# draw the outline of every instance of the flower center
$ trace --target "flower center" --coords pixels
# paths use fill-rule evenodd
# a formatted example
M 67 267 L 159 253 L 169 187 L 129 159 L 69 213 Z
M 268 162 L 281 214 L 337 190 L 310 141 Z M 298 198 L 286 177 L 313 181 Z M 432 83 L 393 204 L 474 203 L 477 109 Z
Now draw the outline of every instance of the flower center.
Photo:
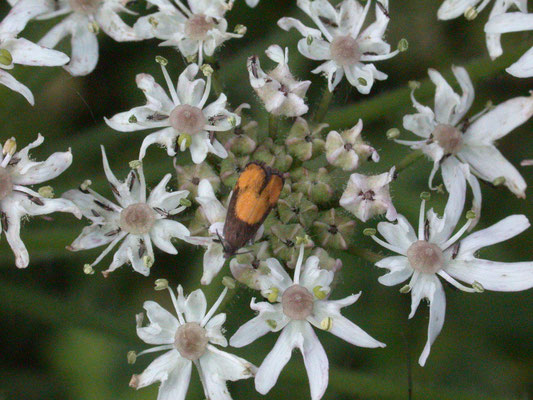
M 181 355 L 183 357 L 189 360 L 194 361 L 200 358 L 205 352 L 208 341 L 205 329 L 195 322 L 189 322 L 179 327 L 176 332 L 175 336 L 174 345 Z
M 0 167 L 0 200 L 2 200 L 8 196 L 12 191 L 13 189 L 13 185 L 12 178 L 8 171 L 4 168 Z
M 155 213 L 152 208 L 145 203 L 137 203 L 129 206 L 122 210 L 120 214 L 120 227 L 125 231 L 131 234 L 140 235 L 148 233 L 154 225 L 156 218 Z
M 311 313 L 313 309 L 314 301 L 313 297 L 309 291 L 304 287 L 296 284 L 288 288 L 283 294 L 281 304 L 282 302 L 283 311 L 285 315 L 294 320 L 305 320 Z
M 442 147 L 446 154 L 454 154 L 458 152 L 461 148 L 463 144 L 463 140 L 461 132 L 456 128 L 450 125 L 440 124 L 435 128 L 432 134 L 436 142 Z
M 372 190 L 365 191 L 367 192 L 360 191 L 359 196 L 364 200 L 370 201 L 374 201 L 375 192 Z
M 353 65 L 359 62 L 362 55 L 356 40 L 352 37 L 348 35 L 349 36 L 338 36 L 334 38 L 330 45 L 330 50 L 332 59 L 338 64 L 342 66 Z
M 420 240 L 414 243 L 407 249 L 407 258 L 412 268 L 424 273 L 436 273 L 443 267 L 444 259 L 442 250 L 435 244 Z
M 191 135 L 197 134 L 202 131 L 207 122 L 207 120 L 203 114 L 202 110 L 196 107 L 184 104 L 176 107 L 171 112 L 169 117 L 171 126 L 179 133 L 185 133 Z
M 185 32 L 187 36 L 191 39 L 196 40 L 202 40 L 206 39 L 207 32 L 216 26 L 213 19 L 202 14 L 194 14 L 186 21 L 185 26 Z
M 70 7 L 71 7 L 74 12 L 82 13 L 87 15 L 95 13 L 97 9 L 102 1 L 103 0 L 69 0 Z

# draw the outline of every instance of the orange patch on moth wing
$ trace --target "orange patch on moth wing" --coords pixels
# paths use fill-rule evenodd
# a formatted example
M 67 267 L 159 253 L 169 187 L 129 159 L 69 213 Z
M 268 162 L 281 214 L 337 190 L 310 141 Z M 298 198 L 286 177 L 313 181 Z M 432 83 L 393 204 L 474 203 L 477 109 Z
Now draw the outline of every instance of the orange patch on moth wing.
M 255 188 L 248 187 L 242 192 L 239 190 L 235 210 L 236 216 L 245 223 L 252 225 L 261 222 L 271 209 L 276 203 L 280 195 L 283 185 L 282 178 L 276 175 L 272 175 L 268 183 L 261 192 L 254 190 Z
M 240 175 L 237 182 L 235 189 L 239 189 L 240 192 L 244 192 L 248 190 L 252 190 L 254 192 L 259 193 L 264 183 L 266 177 L 266 173 L 263 167 L 257 164 L 251 163 L 245 169 Z

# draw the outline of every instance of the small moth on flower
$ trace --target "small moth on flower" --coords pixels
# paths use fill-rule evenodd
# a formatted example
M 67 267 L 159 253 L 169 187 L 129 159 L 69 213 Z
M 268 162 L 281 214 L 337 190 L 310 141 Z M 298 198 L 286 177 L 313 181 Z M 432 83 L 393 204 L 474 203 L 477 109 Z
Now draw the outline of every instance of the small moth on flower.
M 275 206 L 283 188 L 284 180 L 281 174 L 277 171 L 261 163 L 255 162 L 251 162 L 246 167 L 239 177 L 235 187 L 229 204 L 223 231 L 224 239 L 223 243 L 225 256 L 227 258 L 231 257 L 253 237 L 272 209 Z

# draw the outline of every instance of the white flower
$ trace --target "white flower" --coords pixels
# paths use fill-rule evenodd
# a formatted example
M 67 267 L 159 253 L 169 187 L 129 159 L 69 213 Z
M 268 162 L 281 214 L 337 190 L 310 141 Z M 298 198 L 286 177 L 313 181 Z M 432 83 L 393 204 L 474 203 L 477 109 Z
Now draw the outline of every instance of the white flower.
M 1 227 L 16 258 L 16 266 L 23 269 L 29 265 L 29 254 L 20 237 L 21 220 L 26 216 L 46 215 L 55 212 L 68 212 L 81 219 L 80 211 L 70 200 L 50 198 L 52 191 L 51 187 L 46 187 L 36 192 L 25 186 L 30 185 L 41 184 L 58 176 L 72 164 L 72 155 L 70 151 L 53 153 L 46 161 L 40 162 L 32 161 L 29 154 L 30 150 L 43 144 L 44 138 L 39 134 L 36 140 L 17 152 L 15 138 L 7 139 L 0 155 L 0 215 Z
M 4 19 L 0 23 L 0 84 L 4 85 L 10 89 L 23 95 L 30 104 L 34 106 L 34 98 L 29 88 L 17 81 L 12 75 L 5 71 L 14 68 L 15 64 L 34 66 L 58 66 L 66 64 L 69 60 L 69 57 L 60 52 L 42 47 L 23 38 L 17 38 L 17 36 L 25 27 L 28 21 L 36 16 L 48 11 L 50 5 L 46 2 L 30 0 L 19 0 L 13 7 Z
M 432 209 L 424 216 L 425 201 L 422 201 L 418 230 L 418 235 L 403 215 L 398 215 L 397 223 L 381 222 L 376 227 L 385 240 L 372 236 L 377 243 L 400 255 L 384 258 L 375 265 L 390 271 L 378 279 L 380 283 L 390 286 L 409 280 L 408 285 L 401 290 L 411 292 L 411 310 L 409 318 L 413 317 L 421 300 L 425 297 L 430 303 L 430 312 L 427 342 L 419 359 L 419 365 L 424 365 L 430 352 L 431 346 L 442 329 L 445 316 L 445 294 L 438 276 L 459 289 L 468 292 L 480 292 L 485 289 L 496 291 L 520 291 L 533 287 L 533 262 L 504 263 L 480 259 L 474 256 L 481 248 L 512 238 L 528 228 L 530 224 L 525 216 L 521 215 L 510 216 L 490 227 L 472 234 L 461 240 L 461 237 L 473 222 L 472 218 L 460 229 L 452 235 L 463 209 L 465 197 L 464 179 L 458 179 L 457 175 L 450 175 L 445 178 L 449 185 L 450 194 L 442 219 Z M 462 281 L 472 287 L 465 286 L 456 280 Z M 461 173 L 461 169 L 454 169 L 457 174 Z
M 361 32 L 362 27 L 371 4 L 370 0 L 366 4 L 364 8 L 355 0 L 345 0 L 341 3 L 339 8 L 335 8 L 326 0 L 298 0 L 297 4 L 313 21 L 319 30 L 307 27 L 298 20 L 293 18 L 283 18 L 278 21 L 278 25 L 285 30 L 296 29 L 305 37 L 298 42 L 298 50 L 306 57 L 313 60 L 326 61 L 311 72 L 316 73 L 323 73 L 327 76 L 329 90 L 333 91 L 345 74 L 351 85 L 356 87 L 361 94 L 369 94 L 375 79 L 385 80 L 387 75 L 377 70 L 372 62 L 391 58 L 397 54 L 398 50 L 391 52 L 389 44 L 384 41 L 383 37 L 389 21 L 388 8 L 388 0 L 376 0 L 376 21 Z
M 197 64 L 202 66 L 204 56 L 212 56 L 217 47 L 231 38 L 241 38 L 244 34 L 227 32 L 228 23 L 223 17 L 227 10 L 232 9 L 233 1 L 219 0 L 187 0 L 189 8 L 181 0 L 149 0 L 148 3 L 157 6 L 160 11 L 141 18 L 135 23 L 134 28 L 137 34 L 144 39 L 155 38 L 165 40 L 160 46 L 174 46 L 187 58 L 193 58 L 197 56 Z
M 279 45 L 271 45 L 266 52 L 267 56 L 279 65 L 270 72 L 266 73 L 262 70 L 257 56 L 251 56 L 248 60 L 247 66 L 251 85 L 264 104 L 267 111 L 275 115 L 280 115 L 288 117 L 297 117 L 307 113 L 309 107 L 305 104 L 304 97 L 312 81 L 296 81 L 290 71 L 288 65 L 288 48 L 285 48 L 285 53 Z
M 350 176 L 347 186 L 340 199 L 339 204 L 345 209 L 349 211 L 362 221 L 365 222 L 377 215 L 386 214 L 386 218 L 390 221 L 397 219 L 397 212 L 392 202 L 390 194 L 389 183 L 394 179 L 395 167 L 392 167 L 390 171 L 382 174 L 368 176 L 355 173 Z
M 154 360 L 140 375 L 133 375 L 129 385 L 137 390 L 160 381 L 158 400 L 181 400 L 185 398 L 190 381 L 192 364 L 197 368 L 206 398 L 213 400 L 232 400 L 226 385 L 226 381 L 235 381 L 252 377 L 256 368 L 244 359 L 218 349 L 215 345 L 226 347 L 228 342 L 223 335 L 222 326 L 226 318 L 226 313 L 214 314 L 227 292 L 227 287 L 210 310 L 206 313 L 207 305 L 205 295 L 200 289 L 185 297 L 181 286 L 178 286 L 178 298 L 169 287 L 177 318 L 154 301 L 146 301 L 144 305 L 150 324 L 142 328 L 143 313 L 137 316 L 137 334 L 147 344 L 158 345 L 144 351 L 138 355 L 167 350 L 168 351 Z
M 225 159 L 228 154 L 224 147 L 214 137 L 214 131 L 228 131 L 240 123 L 241 119 L 237 114 L 229 112 L 226 108 L 227 97 L 222 93 L 217 100 L 205 107 L 211 88 L 211 77 L 207 76 L 207 83 L 202 79 L 195 79 L 199 69 L 196 64 L 191 64 L 180 74 L 176 90 L 164 65 L 162 67 L 171 97 L 169 97 L 161 86 L 157 84 L 152 76 L 147 74 L 138 74 L 136 78 L 137 85 L 144 93 L 147 99 L 147 104 L 122 113 L 117 114 L 110 119 L 105 119 L 107 124 L 115 130 L 126 132 L 158 128 L 164 128 L 145 137 L 140 150 L 140 159 L 144 158 L 147 148 L 154 143 L 166 146 L 168 156 L 175 156 L 178 149 L 184 152 L 189 146 L 193 163 L 199 164 L 203 162 L 209 152 Z
M 527 13 L 527 0 L 495 0 L 486 25 L 485 26 L 487 48 L 492 59 L 496 58 L 503 54 L 503 50 L 501 44 L 501 33 L 528 30 L 532 29 L 530 23 L 524 26 L 516 20 L 514 16 L 501 17 L 514 5 L 521 13 L 508 13 L 511 14 L 518 14 Z M 469 20 L 475 19 L 479 13 L 492 1 L 490 0 L 445 0 L 438 11 L 438 18 L 442 20 L 448 20 L 464 15 Z M 533 53 L 533 49 L 530 49 L 519 61 L 507 69 L 507 72 L 515 76 L 520 77 L 531 76 L 531 68 Z M 518 19 L 525 18 L 519 15 Z
M 89 267 L 89 269 L 101 261 L 119 242 L 123 240 L 108 269 L 103 271 L 104 277 L 129 261 L 135 271 L 147 276 L 155 259 L 152 244 L 168 254 L 178 254 L 171 242 L 172 238 L 184 239 L 190 233 L 185 226 L 171 218 L 185 209 L 180 202 L 188 196 L 188 191 L 167 192 L 166 187 L 172 175 L 168 173 L 157 186 L 146 197 L 146 185 L 142 165 L 131 171 L 124 182 L 118 180 L 111 170 L 103 146 L 102 153 L 104 170 L 118 205 L 108 200 L 88 187 L 91 181 L 86 182 L 77 189 L 66 192 L 63 197 L 71 200 L 79 207 L 83 215 L 93 223 L 85 228 L 68 248 L 73 251 L 90 249 L 104 245 L 109 245 Z
M 202 179 L 199 184 L 198 189 L 198 196 L 196 200 L 200 205 L 200 209 L 209 223 L 208 231 L 210 236 L 204 237 L 194 236 L 190 236 L 184 239 L 189 243 L 206 247 L 206 251 L 203 258 L 203 274 L 200 282 L 205 285 L 209 284 L 222 268 L 225 262 L 224 246 L 220 241 L 224 239 L 223 234 L 227 210 L 225 206 L 217 199 L 211 184 L 208 179 Z M 255 240 L 259 240 L 265 230 L 261 227 L 255 236 Z
M 51 48 L 55 47 L 67 36 L 71 36 L 71 56 L 70 63 L 64 67 L 72 76 L 82 76 L 91 73 L 96 66 L 98 59 L 98 43 L 96 35 L 100 28 L 109 36 L 118 42 L 142 40 L 135 33 L 133 29 L 124 23 L 117 13 L 121 12 L 132 13 L 123 5 L 127 2 L 123 0 L 58 0 L 54 2 L 55 7 L 45 14 L 39 16 L 39 19 L 48 19 L 69 14 L 69 15 L 56 25 L 39 41 L 40 45 Z
M 374 162 L 379 162 L 379 156 L 376 150 L 364 142 L 361 136 L 361 132 L 363 127 L 363 123 L 361 118 L 356 125 L 350 129 L 342 132 L 340 134 L 336 131 L 330 131 L 327 137 L 325 147 L 327 160 L 330 164 L 341 168 L 345 171 L 352 171 L 359 167 L 361 159 L 366 160 L 371 160 Z
M 520 12 L 511 12 L 497 15 L 489 20 L 485 26 L 485 32 L 488 34 L 494 34 L 498 35 L 503 33 L 524 31 L 533 30 L 533 13 L 528 14 Z M 508 73 L 516 77 L 522 78 L 533 77 L 533 47 L 531 47 L 519 60 L 506 69 Z
M 518 197 L 525 198 L 526 183 L 514 166 L 508 162 L 497 149 L 494 142 L 528 120 L 533 114 L 533 96 L 513 98 L 489 110 L 485 110 L 471 118 L 464 118 L 474 101 L 474 89 L 466 69 L 453 66 L 452 70 L 463 92 L 461 96 L 455 93 L 439 72 L 429 68 L 429 77 L 436 86 L 434 110 L 417 102 L 414 96 L 414 89 L 410 96 L 418 113 L 404 116 L 403 127 L 424 139 L 419 141 L 396 140 L 396 142 L 408 145 L 415 149 L 420 149 L 433 160 L 434 166 L 429 178 L 429 186 L 433 189 L 432 180 L 441 165 L 443 170 L 459 166 L 457 159 L 468 165 L 471 172 L 480 178 L 489 182 L 501 181 Z M 467 178 L 474 194 L 474 210 L 478 215 L 481 205 L 481 191 L 477 180 L 472 174 L 458 174 L 459 179 Z
M 294 348 L 299 348 L 302 353 L 309 380 L 312 400 L 319 400 L 327 389 L 329 365 L 327 356 L 311 325 L 329 332 L 354 345 L 373 348 L 386 346 L 371 337 L 365 332 L 340 314 L 340 309 L 354 303 L 361 294 L 353 295 L 341 300 L 328 300 L 330 285 L 334 276 L 334 272 L 319 268 L 319 258 L 314 256 L 308 257 L 301 273 L 304 246 L 302 244 L 295 271 L 293 281 L 279 262 L 274 257 L 266 260 L 270 273 L 259 277 L 262 295 L 269 298 L 270 302 L 256 302 L 254 297 L 251 302 L 251 308 L 260 314 L 240 327 L 230 340 L 230 345 L 234 347 L 244 347 L 269 332 L 281 332 L 276 344 L 257 371 L 255 381 L 256 391 L 265 395 L 275 384 L 281 371 L 290 359 Z

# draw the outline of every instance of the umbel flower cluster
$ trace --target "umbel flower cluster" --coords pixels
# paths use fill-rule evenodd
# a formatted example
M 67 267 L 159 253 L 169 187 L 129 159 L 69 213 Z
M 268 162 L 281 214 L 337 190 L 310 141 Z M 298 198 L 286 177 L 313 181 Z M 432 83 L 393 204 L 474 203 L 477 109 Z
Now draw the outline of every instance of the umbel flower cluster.
M 155 58 L 162 71 L 154 76 L 139 71 L 134 82 L 147 101 L 104 119 L 110 128 L 143 137 L 136 160 L 110 160 L 127 164 L 131 171 L 123 178 L 115 176 L 102 145 L 103 170 L 110 186 L 107 193 L 93 191 L 89 178 L 56 199 L 51 186 L 34 187 L 61 175 L 73 162 L 71 151 L 53 153 L 47 160 L 38 162 L 30 158 L 30 151 L 45 140 L 39 133 L 35 141 L 21 148 L 16 138 L 5 138 L 0 157 L 0 215 L 2 230 L 14 254 L 17 268 L 26 268 L 31 259 L 20 237 L 21 218 L 67 211 L 88 223 L 67 249 L 78 252 L 101 247 L 100 256 L 82 266 L 87 275 L 98 269 L 111 280 L 115 269 L 126 266 L 147 277 L 157 271 L 157 253 L 178 254 L 176 247 L 195 246 L 203 253 L 201 285 L 224 283 L 222 294 L 210 309 L 201 288 L 186 294 L 180 284 L 176 292 L 166 279 L 156 279 L 156 290 L 168 290 L 173 307 L 170 312 L 153 301 L 145 301 L 147 324 L 142 313 L 136 316 L 137 336 L 151 347 L 139 353 L 129 352 L 128 359 L 132 364 L 139 355 L 161 352 L 142 373 L 133 375 L 129 385 L 137 390 L 159 381 L 159 399 L 185 399 L 193 367 L 197 369 L 207 400 L 231 399 L 226 382 L 251 378 L 258 393 L 268 394 L 296 347 L 302 354 L 313 400 L 321 399 L 328 387 L 329 359 L 315 331 L 327 331 L 351 345 L 376 349 L 386 346 L 340 313 L 341 309 L 355 304 L 361 293 L 339 299 L 333 292 L 336 277 L 344 267 L 336 252 L 353 248 L 355 232 L 362 232 L 385 249 L 374 266 L 387 270 L 378 280 L 385 286 L 402 285 L 399 292 L 411 294 L 411 319 L 424 298 L 430 303 L 427 341 L 417 362 L 424 367 L 445 320 L 446 302 L 443 281 L 469 294 L 486 291 L 521 291 L 533 287 L 533 262 L 495 262 L 478 257 L 478 250 L 521 234 L 530 225 L 526 215 L 511 215 L 485 229 L 474 229 L 483 216 L 481 181 L 506 188 L 519 198 L 526 198 L 526 181 L 498 149 L 496 142 L 533 117 L 533 95 L 529 93 L 472 112 L 475 90 L 467 69 L 455 65 L 451 70 L 462 92 L 457 93 L 437 69 L 427 69 L 435 92 L 433 106 L 421 104 L 416 97 L 417 83 L 412 84 L 411 99 L 414 110 L 405 110 L 402 127 L 413 134 L 407 141 L 393 128 L 386 135 L 399 145 L 409 146 L 415 155 L 426 155 L 434 164 L 422 193 L 418 224 L 410 223 L 394 205 L 390 187 L 404 167 L 381 165 L 379 151 L 368 142 L 363 121 L 334 131 L 323 120 L 336 88 L 344 84 L 363 97 L 388 78 L 381 61 L 393 58 L 401 62 L 401 53 L 409 49 L 405 38 L 394 46 L 385 39 L 391 17 L 388 0 L 295 0 L 301 12 L 295 18 L 281 15 L 277 25 L 284 31 L 296 30 L 301 36 L 295 49 L 273 44 L 250 55 L 245 66 L 249 76 L 249 96 L 257 96 L 264 108 L 251 112 L 249 104 L 232 105 L 218 83 L 217 52 L 226 41 L 242 39 L 248 29 L 241 25 L 229 27 L 225 16 L 232 11 L 234 0 L 147 0 L 148 11 L 129 26 L 121 16 L 132 13 L 126 0 L 8 0 L 12 7 L 0 23 L 0 83 L 34 103 L 32 92 L 8 72 L 18 64 L 33 66 L 62 66 L 73 76 L 90 74 L 98 64 L 98 31 L 119 42 L 155 39 L 177 51 L 175 59 Z M 527 12 L 527 1 L 496 0 L 484 27 L 490 58 L 502 55 L 501 34 L 533 29 L 533 15 Z M 245 286 L 256 292 L 249 305 L 256 315 L 225 339 L 226 313 L 217 313 L 227 295 Z M 314 110 L 305 97 L 312 83 L 292 74 L 288 57 L 308 57 L 316 66 L 309 72 L 323 76 L 323 96 Z M 267 333 L 278 339 L 259 367 L 221 348 L 250 346 Z M 438 19 L 465 18 L 472 21 L 491 1 L 445 1 L 438 11 Z M 159 182 L 146 182 L 144 172 L 152 167 L 144 162 L 147 151 L 173 158 L 175 170 L 162 175 Z M 56 24 L 35 44 L 23 37 L 27 22 L 53 18 Z M 517 79 L 533 76 L 533 47 L 506 70 Z M 442 215 L 426 207 L 431 191 L 446 193 L 447 203 Z M 181 54 L 188 65 L 175 77 L 167 71 L 167 64 L 177 62 Z M 378 163 L 380 173 L 369 175 L 356 172 L 365 163 Z M 71 41 L 70 55 L 53 49 L 67 35 Z M 268 117 L 268 130 L 251 117 L 261 112 Z M 245 0 L 248 6 L 256 7 L 259 0 Z M 371 227 L 376 218 L 387 219 Z

